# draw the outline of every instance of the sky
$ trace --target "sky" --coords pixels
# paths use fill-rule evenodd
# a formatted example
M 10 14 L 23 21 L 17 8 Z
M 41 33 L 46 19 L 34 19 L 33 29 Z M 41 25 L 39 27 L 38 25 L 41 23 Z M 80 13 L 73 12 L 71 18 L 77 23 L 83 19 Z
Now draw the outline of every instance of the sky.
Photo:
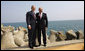
M 38 8 L 41 7 L 43 8 L 43 12 L 47 13 L 48 21 L 53 21 L 68 20 L 84 20 L 84 1 L 1 1 L 1 23 L 8 23 L 12 22 L 10 23 L 15 22 L 26 22 L 26 13 L 31 10 L 31 6 L 34 5 L 36 6 L 35 14 L 36 13 L 38 12 Z

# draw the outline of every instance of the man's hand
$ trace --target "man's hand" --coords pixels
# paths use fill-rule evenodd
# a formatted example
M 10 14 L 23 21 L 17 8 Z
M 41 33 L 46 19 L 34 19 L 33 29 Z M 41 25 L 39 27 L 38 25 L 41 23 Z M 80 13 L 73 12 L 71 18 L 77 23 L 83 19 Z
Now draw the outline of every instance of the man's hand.
M 28 29 L 31 29 L 31 26 L 29 24 Z
M 47 30 L 47 27 L 45 27 L 45 30 Z

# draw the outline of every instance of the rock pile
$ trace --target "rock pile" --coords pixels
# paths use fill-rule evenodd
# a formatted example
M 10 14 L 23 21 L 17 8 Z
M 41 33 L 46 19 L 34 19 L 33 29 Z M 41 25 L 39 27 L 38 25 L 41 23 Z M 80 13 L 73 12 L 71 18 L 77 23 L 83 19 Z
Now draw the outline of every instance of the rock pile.
M 29 40 L 28 35 L 29 33 L 27 29 L 23 27 L 19 26 L 19 27 L 15 29 L 15 27 L 11 26 L 4 26 L 2 23 L 1 25 L 1 49 L 6 49 L 15 47 L 28 46 L 29 44 Z M 46 32 L 46 39 L 48 44 L 59 41 L 71 40 L 76 39 L 83 39 L 84 38 L 84 34 L 82 30 L 77 30 L 79 31 L 75 32 L 73 30 L 69 30 L 65 33 L 67 34 L 65 34 L 61 31 L 50 30 L 50 35 L 48 36 Z M 38 41 L 38 37 L 36 34 L 36 45 L 39 45 Z M 41 32 L 41 44 L 43 44 L 43 37 Z M 37 31 L 36 32 L 37 34 Z
M 84 38 L 84 34 L 82 30 L 78 30 L 76 33 L 77 37 L 77 39 L 83 39 Z
M 12 32 L 6 32 L 2 35 L 1 42 L 1 49 L 6 49 L 8 48 L 19 47 L 15 44 Z
M 62 31 L 58 31 L 56 37 L 57 35 L 57 40 L 55 41 L 62 41 L 66 39 L 66 35 L 65 34 L 64 35 Z
M 80 30 L 76 32 L 72 31 L 74 30 L 69 30 L 65 33 L 67 34 L 65 34 L 61 31 L 50 30 L 50 34 L 49 38 L 50 42 L 54 42 L 66 40 L 68 40 L 79 39 L 83 39 L 84 38 L 84 34 L 82 30 Z
M 24 27 L 19 27 L 19 29 L 14 30 L 16 29 L 12 26 L 1 26 L 1 49 L 5 49 L 10 48 L 24 46 L 28 46 L 28 41 L 26 41 L 27 39 L 27 33 L 26 35 L 27 31 Z
M 57 36 L 56 38 L 57 31 L 53 30 L 50 30 L 50 34 L 49 38 L 50 42 L 56 42 Z
M 67 40 L 70 40 L 78 38 L 77 37 L 77 36 L 73 30 L 69 30 L 66 32 Z

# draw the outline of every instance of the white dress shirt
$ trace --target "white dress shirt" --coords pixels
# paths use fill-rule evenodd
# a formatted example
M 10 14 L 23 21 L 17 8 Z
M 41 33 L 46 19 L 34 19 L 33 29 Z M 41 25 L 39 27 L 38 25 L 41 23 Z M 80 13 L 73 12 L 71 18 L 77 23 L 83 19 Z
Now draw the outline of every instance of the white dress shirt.
M 39 12 L 40 20 L 42 17 L 42 11 L 41 14 Z

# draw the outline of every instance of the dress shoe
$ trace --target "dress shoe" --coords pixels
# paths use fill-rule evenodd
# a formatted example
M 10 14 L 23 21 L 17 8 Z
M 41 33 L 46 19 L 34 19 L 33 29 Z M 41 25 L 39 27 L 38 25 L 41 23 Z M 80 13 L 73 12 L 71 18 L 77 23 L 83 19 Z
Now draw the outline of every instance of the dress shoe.
M 42 44 L 37 45 L 40 46 Z
M 46 47 L 46 44 L 44 44 L 44 47 Z
M 34 47 L 38 47 L 38 45 L 34 45 Z
M 33 46 L 30 46 L 31 49 L 33 49 Z

